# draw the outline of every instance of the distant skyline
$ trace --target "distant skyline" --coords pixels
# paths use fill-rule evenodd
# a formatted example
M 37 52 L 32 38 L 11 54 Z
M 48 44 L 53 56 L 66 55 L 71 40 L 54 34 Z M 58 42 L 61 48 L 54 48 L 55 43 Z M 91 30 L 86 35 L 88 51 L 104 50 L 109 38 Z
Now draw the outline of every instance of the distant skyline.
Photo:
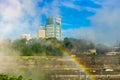
M 120 0 L 0 0 L 0 38 L 6 38 L 15 39 L 20 37 L 20 34 L 26 33 L 30 33 L 34 39 L 34 37 L 37 37 L 37 30 L 40 26 L 44 26 L 46 19 L 47 16 L 51 16 L 60 17 L 62 20 L 62 38 L 66 37 L 81 38 L 93 40 L 95 42 L 109 44 L 113 44 L 118 40 L 120 40 L 119 33 L 120 35 L 120 20 L 119 16 L 120 12 L 120 4 L 119 6 Z

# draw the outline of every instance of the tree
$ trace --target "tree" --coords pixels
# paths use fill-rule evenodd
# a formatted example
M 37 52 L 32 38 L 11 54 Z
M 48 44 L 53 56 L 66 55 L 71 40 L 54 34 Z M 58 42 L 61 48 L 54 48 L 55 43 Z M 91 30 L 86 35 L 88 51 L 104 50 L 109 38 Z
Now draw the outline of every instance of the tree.
M 96 53 L 100 55 L 103 55 L 111 49 L 107 46 L 102 44 L 97 44 L 96 47 Z
M 64 38 L 64 39 L 63 43 L 64 47 L 69 49 L 73 48 L 73 46 L 69 38 Z
M 15 40 L 12 44 L 12 48 L 15 50 L 20 52 L 22 56 L 29 56 L 38 55 L 38 56 L 42 55 L 57 56 L 62 56 L 63 53 L 61 52 L 58 46 L 59 43 L 56 42 L 59 42 L 55 39 L 43 40 L 45 39 L 32 39 L 28 41 L 27 41 L 24 39 L 17 39 L 19 40 Z
M 24 77 L 22 76 L 21 75 L 17 77 L 18 76 L 9 76 L 5 74 L 0 74 L 0 80 L 26 80 L 22 78 Z M 28 80 L 33 80 L 31 79 L 30 79 Z

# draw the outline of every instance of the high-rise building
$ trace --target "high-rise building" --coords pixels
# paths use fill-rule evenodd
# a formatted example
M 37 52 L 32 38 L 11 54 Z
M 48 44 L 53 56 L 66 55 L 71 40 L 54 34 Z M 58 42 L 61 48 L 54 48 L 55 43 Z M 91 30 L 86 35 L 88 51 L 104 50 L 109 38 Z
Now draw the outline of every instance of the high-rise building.
M 48 38 L 55 38 L 59 40 L 61 39 L 61 18 L 49 17 L 48 17 L 46 21 L 45 30 L 45 37 Z
M 45 38 L 45 28 L 46 27 L 42 26 L 38 29 L 37 37 L 38 35 L 38 38 Z

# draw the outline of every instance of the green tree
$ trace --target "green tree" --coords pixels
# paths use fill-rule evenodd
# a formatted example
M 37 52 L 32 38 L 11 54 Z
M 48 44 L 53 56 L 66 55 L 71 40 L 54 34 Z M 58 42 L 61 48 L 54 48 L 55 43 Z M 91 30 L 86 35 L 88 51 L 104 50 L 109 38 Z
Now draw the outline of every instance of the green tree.
M 69 49 L 73 48 L 73 46 L 70 39 L 68 38 L 64 38 L 64 39 L 63 43 L 64 47 Z
M 106 52 L 111 51 L 109 50 L 112 49 L 107 46 L 103 44 L 97 44 L 96 47 L 96 53 L 99 55 L 104 55 Z

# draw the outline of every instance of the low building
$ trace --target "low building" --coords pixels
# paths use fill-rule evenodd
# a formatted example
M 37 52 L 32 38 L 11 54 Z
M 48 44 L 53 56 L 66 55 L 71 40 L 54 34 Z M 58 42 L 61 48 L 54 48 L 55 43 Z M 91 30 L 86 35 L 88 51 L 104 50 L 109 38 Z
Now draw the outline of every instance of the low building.
M 93 54 L 96 53 L 96 49 L 92 49 L 88 50 L 88 52 Z
M 21 34 L 20 38 L 21 36 L 21 40 L 22 39 L 30 40 L 31 38 L 30 34 Z
M 96 49 L 90 49 L 85 52 L 83 53 L 86 54 L 96 54 Z
M 111 55 L 116 55 L 120 54 L 120 52 L 117 52 L 113 51 L 112 52 L 108 52 L 105 54 L 110 56 Z
M 45 38 L 45 27 L 41 26 L 38 30 L 37 36 L 39 37 L 37 38 Z

